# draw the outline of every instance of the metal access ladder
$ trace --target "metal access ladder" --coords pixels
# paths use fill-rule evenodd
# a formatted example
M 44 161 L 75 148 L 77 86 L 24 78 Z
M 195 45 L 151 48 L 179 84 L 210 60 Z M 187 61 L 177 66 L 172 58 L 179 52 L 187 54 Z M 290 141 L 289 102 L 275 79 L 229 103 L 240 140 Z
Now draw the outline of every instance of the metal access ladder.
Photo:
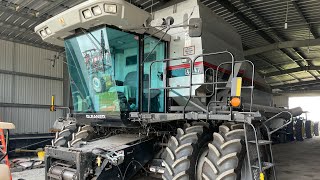
M 229 81 L 219 81 L 218 76 L 219 70 L 221 66 L 229 64 L 231 65 L 231 72 L 230 77 L 233 78 L 237 77 L 237 75 L 240 69 L 235 71 L 235 65 L 237 64 L 248 63 L 252 67 L 251 82 L 249 86 L 243 86 L 242 89 L 249 89 L 251 94 L 250 95 L 250 99 L 249 110 L 248 114 L 252 113 L 253 97 L 254 81 L 255 69 L 254 65 L 251 61 L 247 60 L 239 61 L 235 61 L 234 57 L 232 53 L 228 51 L 221 51 L 223 52 L 208 53 L 199 55 L 192 59 L 188 57 L 183 57 L 152 61 L 149 66 L 149 74 L 152 74 L 152 64 L 159 62 L 166 63 L 170 61 L 175 61 L 184 59 L 190 66 L 189 83 L 188 85 L 172 87 L 168 86 L 167 77 L 164 78 L 165 82 L 165 87 L 151 87 L 151 76 L 149 76 L 148 101 L 148 114 L 150 113 L 151 107 L 151 94 L 150 96 L 152 90 L 164 90 L 165 94 L 169 91 L 174 89 L 178 89 L 189 88 L 189 96 L 186 103 L 183 108 L 183 115 L 185 116 L 186 107 L 190 103 L 190 99 L 198 96 L 192 95 L 192 87 L 196 85 L 212 85 L 214 90 L 209 96 L 214 95 L 214 100 L 209 102 L 206 109 L 203 111 L 207 113 L 207 121 L 209 116 L 209 106 L 214 103 L 216 106 L 220 103 L 226 103 L 218 100 L 217 95 L 217 90 L 230 89 L 227 85 Z M 262 123 L 262 127 L 267 129 L 268 136 L 268 140 L 258 140 L 258 137 L 256 127 L 250 122 L 244 120 L 245 140 L 247 150 L 248 164 L 251 169 L 250 174 L 253 179 L 253 174 L 252 169 L 258 169 L 260 174 L 260 180 L 264 180 L 264 172 L 269 169 L 272 168 L 275 180 L 276 180 L 276 175 L 274 163 L 273 159 L 272 148 L 271 134 L 284 127 L 288 125 L 292 120 L 292 116 L 290 112 L 284 111 L 274 116 Z M 200 57 L 207 56 L 213 56 L 219 54 L 229 54 L 231 57 L 231 62 L 226 62 L 222 63 L 215 69 L 209 69 L 213 71 L 216 70 L 213 77 L 214 81 L 212 82 L 195 83 L 192 78 L 193 74 L 194 64 Z M 278 117 L 284 113 L 289 113 L 291 116 L 290 120 L 285 124 L 277 129 L 270 132 L 268 126 L 267 128 L 266 123 Z M 269 146 L 270 154 L 270 162 L 262 162 L 259 150 L 261 146 Z M 251 162 L 249 148 L 249 144 L 255 145 L 257 151 L 258 165 L 251 165 Z M 247 132 L 248 126 L 253 129 L 254 135 L 254 140 L 248 140 Z M 232 114 L 232 108 L 228 113 Z M 167 103 L 167 100 L 165 100 L 165 108 Z M 219 86 L 220 85 L 226 85 L 225 87 Z
M 292 114 L 288 111 L 283 111 L 279 113 L 268 119 L 261 124 L 258 128 L 262 127 L 266 129 L 267 134 L 268 138 L 269 139 L 265 140 L 258 139 L 257 131 L 255 126 L 253 124 L 249 123 L 245 123 L 243 124 L 245 132 L 245 139 L 247 154 L 247 158 L 249 167 L 251 167 L 251 176 L 253 179 L 253 174 L 252 169 L 258 169 L 259 171 L 260 176 L 260 180 L 264 180 L 264 174 L 267 170 L 271 168 L 273 172 L 273 179 L 275 180 L 277 179 L 276 175 L 276 171 L 273 157 L 272 148 L 272 144 L 271 135 L 277 131 L 288 125 L 292 122 Z M 269 129 L 267 125 L 265 124 L 284 114 L 289 114 L 290 118 L 286 123 L 271 131 Z M 249 149 L 249 144 L 254 144 L 257 152 L 258 164 L 259 165 L 251 165 L 251 161 Z M 270 157 L 269 162 L 263 161 L 265 162 L 262 162 L 260 152 L 260 148 L 261 146 L 265 146 L 269 147 L 269 149 Z M 254 140 L 248 140 L 248 136 L 247 132 L 248 128 L 252 128 L 254 136 Z

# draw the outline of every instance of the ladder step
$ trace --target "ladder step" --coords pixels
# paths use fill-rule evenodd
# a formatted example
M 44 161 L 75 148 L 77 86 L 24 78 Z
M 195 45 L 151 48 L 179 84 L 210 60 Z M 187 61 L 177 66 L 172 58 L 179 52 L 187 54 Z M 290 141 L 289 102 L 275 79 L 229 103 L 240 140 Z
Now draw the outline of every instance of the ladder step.
M 267 162 L 262 162 L 262 171 L 265 171 L 275 166 L 273 163 Z M 259 166 L 254 166 L 256 165 L 252 166 L 252 168 L 259 169 Z
M 259 146 L 263 145 L 267 145 L 272 144 L 272 141 L 264 140 L 258 140 L 258 145 L 261 145 Z M 250 143 L 254 144 L 257 142 L 253 140 L 251 141 L 247 141 Z

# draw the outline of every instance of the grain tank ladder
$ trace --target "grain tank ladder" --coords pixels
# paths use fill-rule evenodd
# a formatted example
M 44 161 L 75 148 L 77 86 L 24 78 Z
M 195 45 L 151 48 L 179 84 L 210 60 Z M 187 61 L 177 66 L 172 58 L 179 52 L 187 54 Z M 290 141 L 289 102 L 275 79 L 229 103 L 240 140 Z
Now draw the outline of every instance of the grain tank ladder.
M 189 85 L 171 87 L 173 86 L 168 86 L 168 78 L 166 74 L 166 68 L 165 70 L 163 74 L 164 74 L 164 78 L 163 78 L 165 86 L 163 87 L 151 87 L 151 76 L 149 76 L 148 101 L 148 113 L 150 113 L 151 107 L 151 91 L 156 90 L 164 90 L 166 97 L 167 91 L 168 91 L 176 89 L 184 89 L 188 88 L 189 90 L 189 94 L 186 103 L 183 108 L 183 112 L 184 114 L 189 103 L 201 109 L 205 112 L 208 113 L 209 106 L 213 103 L 221 103 L 221 101 L 217 102 L 216 97 L 214 101 L 208 103 L 208 105 L 206 109 L 198 106 L 196 104 L 192 103 L 191 98 L 202 97 L 208 97 L 212 96 L 217 92 L 219 84 L 226 85 L 231 82 L 230 81 L 221 81 L 213 80 L 213 82 L 205 82 L 201 83 L 193 82 L 194 68 L 195 64 L 200 58 L 200 57 L 220 55 L 224 54 L 229 55 L 230 55 L 231 59 L 231 62 L 223 63 L 224 64 L 231 64 L 231 70 L 230 77 L 234 77 L 235 76 L 234 65 L 236 63 L 240 63 L 243 61 L 235 61 L 232 53 L 228 51 L 219 51 L 221 52 L 216 52 L 197 55 L 194 59 L 192 59 L 188 57 L 183 57 L 171 58 L 160 60 L 155 60 L 150 63 L 149 68 L 149 74 L 153 74 L 152 69 L 153 64 L 158 63 L 166 63 L 174 61 L 179 61 L 183 60 L 189 64 L 190 68 L 190 72 L 188 76 L 185 77 L 189 77 Z M 193 96 L 192 94 L 193 88 L 191 87 L 198 85 L 212 85 L 214 89 L 214 90 L 210 95 L 204 96 Z M 222 64 L 220 64 L 217 68 L 217 69 L 208 68 L 205 72 L 205 73 L 210 70 L 214 71 L 216 70 L 215 76 L 217 76 L 220 68 Z M 164 107 L 166 107 L 168 103 L 166 98 L 165 97 Z M 245 88 L 247 87 L 242 87 Z
M 258 169 L 260 174 L 260 180 L 264 180 L 264 174 L 268 169 L 272 168 L 274 180 L 278 179 L 277 178 L 276 175 L 276 171 L 273 157 L 272 148 L 272 142 L 271 135 L 277 131 L 285 127 L 291 123 L 292 121 L 292 113 L 288 111 L 282 111 L 268 119 L 263 122 L 260 126 L 256 127 L 253 124 L 249 123 L 244 123 L 245 135 L 245 140 L 247 151 L 248 162 L 249 166 L 250 166 L 255 169 Z M 291 117 L 290 118 L 286 123 L 271 131 L 269 129 L 267 125 L 267 123 L 283 115 L 283 114 L 287 114 Z M 251 165 L 251 162 L 249 150 L 249 143 L 254 144 L 258 155 L 258 165 Z M 269 162 L 262 162 L 260 152 L 261 154 L 260 147 L 265 146 L 269 148 L 270 156 Z M 258 140 L 257 128 L 261 128 L 261 127 L 265 129 L 267 133 L 268 139 L 266 140 Z M 254 139 L 252 140 L 248 140 L 248 136 L 247 131 L 248 128 L 252 128 L 252 129 L 254 133 Z M 253 176 L 253 173 L 251 168 L 251 176 Z
M 212 117 L 212 113 L 217 114 L 231 114 L 229 121 L 235 120 L 232 116 L 232 108 L 228 111 L 210 111 L 210 105 L 214 104 L 216 106 L 219 104 L 226 104 L 229 102 L 223 101 L 218 101 L 217 92 L 220 90 L 227 90 L 232 88 L 230 84 L 232 79 L 236 78 L 240 70 L 241 63 L 248 63 L 252 68 L 252 72 L 250 85 L 246 86 L 242 86 L 241 89 L 250 89 L 250 105 L 249 112 L 238 112 L 247 116 L 254 116 L 254 112 L 252 112 L 253 98 L 254 80 L 255 70 L 254 65 L 251 61 L 247 60 L 239 61 L 235 61 L 232 53 L 228 51 L 220 51 L 222 52 L 217 52 L 198 55 L 193 59 L 186 57 L 172 58 L 152 61 L 151 65 L 150 63 L 149 73 L 152 74 L 152 64 L 159 62 L 167 63 L 171 61 L 175 61 L 184 59 L 190 66 L 189 83 L 188 85 L 172 87 L 168 86 L 168 82 L 166 74 L 166 71 L 164 71 L 164 75 L 165 86 L 161 87 L 151 87 L 151 79 L 149 75 L 148 112 L 150 114 L 151 99 L 150 95 L 152 90 L 164 90 L 165 94 L 171 90 L 178 89 L 189 88 L 189 95 L 185 104 L 182 110 L 183 117 L 186 118 L 186 109 L 189 104 L 195 105 L 197 108 L 202 109 L 207 120 L 215 120 L 213 115 Z M 291 122 L 291 120 L 284 125 L 270 132 L 265 122 L 268 122 L 276 118 L 284 113 L 288 113 L 292 116 L 289 112 L 284 111 L 277 114 L 264 122 L 261 126 L 267 129 L 268 136 L 268 140 L 258 140 L 257 129 L 261 127 L 255 127 L 251 121 L 242 121 L 245 132 L 245 139 L 248 161 L 249 166 L 252 167 L 250 172 L 253 179 L 253 169 L 258 169 L 260 174 L 260 180 L 264 180 L 264 172 L 269 169 L 273 168 L 274 177 L 276 178 L 276 174 L 274 166 L 273 159 L 271 144 L 272 144 L 271 138 L 271 134 L 282 128 Z M 226 62 L 219 64 L 216 69 L 208 68 L 205 73 L 209 70 L 216 71 L 215 76 L 213 82 L 209 82 L 197 83 L 193 82 L 192 76 L 194 72 L 194 64 L 200 57 L 209 56 L 219 55 L 220 54 L 229 54 L 231 57 L 231 62 Z M 210 95 L 204 96 L 198 96 L 192 95 L 192 87 L 198 85 L 213 85 L 213 91 Z M 218 76 L 219 71 L 221 66 L 231 64 L 231 71 L 229 79 L 226 81 L 219 81 Z M 214 96 L 214 99 L 208 103 L 206 108 L 199 107 L 191 101 L 191 98 L 200 97 L 207 97 L 209 96 Z M 258 157 L 258 165 L 251 165 L 250 153 L 248 144 L 254 144 L 257 151 Z M 270 162 L 262 162 L 260 152 L 260 146 L 266 146 L 269 145 L 270 151 Z M 252 128 L 254 133 L 254 139 L 248 139 L 247 131 L 250 130 L 247 128 Z M 203 117 L 202 114 L 199 113 L 197 117 Z M 165 108 L 167 104 L 167 99 L 165 99 Z M 182 116 L 175 116 L 178 117 L 182 117 Z

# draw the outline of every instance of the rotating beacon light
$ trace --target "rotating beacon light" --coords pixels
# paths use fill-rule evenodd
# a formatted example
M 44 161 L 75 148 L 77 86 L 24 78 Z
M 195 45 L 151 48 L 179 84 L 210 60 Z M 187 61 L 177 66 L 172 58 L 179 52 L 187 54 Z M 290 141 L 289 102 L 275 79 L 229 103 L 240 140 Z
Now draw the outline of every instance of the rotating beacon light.
M 242 82 L 242 78 L 240 77 L 236 77 L 232 79 L 231 86 L 231 96 L 230 105 L 233 107 L 239 107 L 241 104 L 241 98 L 240 100 L 241 94 Z

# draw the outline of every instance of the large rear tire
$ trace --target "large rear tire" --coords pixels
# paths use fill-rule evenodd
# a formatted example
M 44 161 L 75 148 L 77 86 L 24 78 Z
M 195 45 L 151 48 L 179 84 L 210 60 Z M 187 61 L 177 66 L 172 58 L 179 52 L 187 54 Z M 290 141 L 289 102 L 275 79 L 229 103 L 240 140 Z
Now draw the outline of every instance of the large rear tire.
M 201 155 L 206 152 L 208 142 L 213 139 L 207 123 L 196 123 L 191 126 L 187 123 L 183 129 L 179 128 L 177 130 L 177 135 L 173 136 L 169 139 L 168 146 L 165 151 L 164 159 L 165 171 L 162 177 L 165 180 L 179 180 L 183 179 L 196 180 L 196 169 L 198 162 L 201 158 Z
M 286 138 L 287 134 L 285 130 L 282 131 L 280 131 L 279 134 L 279 143 L 286 143 L 287 141 L 287 136 Z
M 72 139 L 72 134 L 76 131 L 77 127 L 78 126 L 74 123 L 72 124 L 68 124 L 70 125 L 63 126 L 60 132 L 56 132 L 55 138 L 56 139 L 52 140 L 52 146 L 57 146 L 66 147 L 68 146 L 68 142 Z
M 304 137 L 303 133 L 304 135 L 303 130 L 303 121 L 301 120 L 297 120 L 295 124 L 295 136 L 297 141 L 303 141 L 303 135 Z
M 305 124 L 305 126 L 306 138 L 312 138 L 313 137 L 312 128 L 312 121 L 308 120 L 307 120 Z
M 314 132 L 315 136 L 319 136 L 319 122 L 315 122 L 314 125 Z
M 166 149 L 166 154 L 164 159 L 165 171 L 162 178 L 166 180 L 222 180 L 229 179 L 246 180 L 250 179 L 250 173 L 251 167 L 248 166 L 246 154 L 247 156 L 244 140 L 244 131 L 242 124 L 231 124 L 228 128 L 227 124 L 219 127 L 219 133 L 213 133 L 213 142 L 208 143 L 209 138 L 207 128 L 203 126 L 190 126 L 183 129 L 178 128 L 176 137 L 172 136 L 168 143 L 168 147 Z M 251 165 L 257 165 L 257 153 L 254 145 L 249 145 L 249 151 L 251 159 Z M 259 172 L 255 168 L 252 173 L 253 173 L 254 180 L 259 180 Z M 248 138 L 252 138 L 252 132 L 248 131 Z M 270 173 L 265 173 L 265 177 L 269 178 Z M 262 152 L 260 155 L 265 156 Z M 264 157 L 262 157 L 262 161 L 264 161 Z
M 248 166 L 247 160 L 247 156 L 244 139 L 244 129 L 242 129 L 242 125 L 239 124 L 229 127 L 222 125 L 219 128 L 219 132 L 213 134 L 213 142 L 208 144 L 209 150 L 205 158 L 205 162 L 203 166 L 202 175 L 202 180 L 222 180 L 229 179 L 246 180 L 250 179 L 250 171 L 251 167 Z M 251 159 L 251 164 L 256 165 L 257 161 L 256 159 L 257 155 L 255 145 L 249 145 L 249 151 Z M 255 169 L 252 171 L 254 180 L 259 180 L 259 172 Z M 251 138 L 251 131 L 247 132 L 248 138 Z M 269 172 L 264 175 L 268 178 Z M 263 156 L 262 152 L 260 155 Z
M 287 126 L 286 130 L 288 134 L 287 135 L 287 140 L 290 141 L 294 141 L 294 132 L 293 125 L 293 121 Z
M 94 132 L 94 128 L 89 125 L 86 125 L 78 127 L 78 131 L 74 132 L 71 137 L 72 137 L 70 141 L 68 143 L 68 147 L 79 147 L 84 141 L 88 141 L 88 140 L 92 139 Z
M 52 146 L 68 147 L 79 146 L 83 141 L 87 141 L 91 139 L 93 136 L 93 127 L 89 126 L 90 125 L 79 126 L 75 124 L 70 124 L 68 125 L 63 127 L 60 132 L 57 132 L 54 140 L 52 140 Z

